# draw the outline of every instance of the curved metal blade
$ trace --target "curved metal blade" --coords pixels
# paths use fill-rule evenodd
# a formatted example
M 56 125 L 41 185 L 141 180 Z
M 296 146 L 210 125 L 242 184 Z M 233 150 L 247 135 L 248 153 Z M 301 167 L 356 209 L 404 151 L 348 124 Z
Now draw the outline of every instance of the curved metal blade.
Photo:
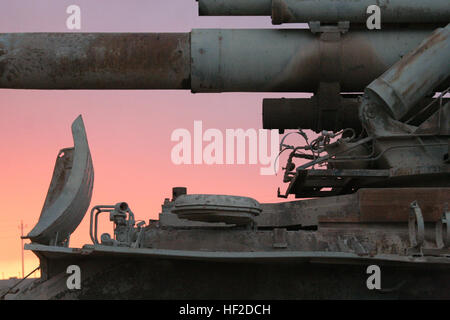
M 70 235 L 78 226 L 82 220 L 90 204 L 92 194 L 94 178 L 94 173 L 92 161 L 84 125 L 81 115 L 72 123 L 72 132 L 74 143 L 74 147 L 60 150 L 56 162 L 51 182 L 45 202 L 38 222 L 26 237 L 37 243 L 55 245 L 67 244 Z

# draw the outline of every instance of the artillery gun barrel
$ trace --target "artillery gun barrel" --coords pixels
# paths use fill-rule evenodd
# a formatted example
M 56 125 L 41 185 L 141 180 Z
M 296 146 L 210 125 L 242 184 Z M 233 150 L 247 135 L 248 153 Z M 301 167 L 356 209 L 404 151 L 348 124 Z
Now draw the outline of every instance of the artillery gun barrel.
M 264 129 L 279 129 L 283 130 L 300 128 L 305 129 L 309 129 L 318 132 L 325 130 L 336 132 L 348 128 L 352 128 L 359 132 L 361 128 L 361 121 L 359 117 L 358 109 L 360 105 L 359 99 L 352 95 L 342 95 L 337 105 L 335 110 L 325 110 L 325 112 L 320 112 L 320 107 L 317 100 L 314 97 L 309 99 L 303 98 L 278 98 L 263 99 L 262 117 Z M 416 114 L 419 110 L 423 110 L 433 102 L 434 98 L 424 98 L 411 110 L 412 114 Z M 439 106 L 435 104 L 435 108 L 430 108 L 427 113 L 421 114 L 411 120 L 411 125 L 418 125 L 438 108 Z M 450 98 L 442 98 L 443 105 L 449 102 Z
M 421 98 L 429 93 L 450 76 L 450 24 L 444 28 L 440 28 L 435 31 L 414 50 L 400 60 L 380 77 L 373 81 L 365 90 L 369 97 L 384 107 L 394 118 L 398 120 L 405 116 L 413 106 L 417 104 Z
M 197 0 L 199 5 L 199 16 L 272 16 L 272 24 L 291 23 L 306 23 L 312 21 L 319 21 L 325 23 L 334 23 L 340 21 L 348 21 L 352 23 L 365 23 L 368 17 L 367 8 L 372 5 L 376 5 L 380 7 L 382 23 L 448 23 L 450 19 L 450 6 L 448 0 L 406 0 L 386 1 L 362 0 L 357 1 L 351 0 Z
M 383 30 L 376 32 L 352 31 L 342 35 L 338 41 L 325 42 L 308 30 L 246 29 L 225 30 L 215 29 L 195 29 L 190 33 L 30 33 L 0 34 L 0 88 L 33 89 L 190 89 L 194 92 L 315 92 L 321 81 L 338 82 L 342 92 L 361 92 L 373 79 L 378 77 L 402 57 L 414 49 L 433 31 L 430 27 L 413 30 Z
M 190 65 L 190 38 L 188 33 L 14 33 L 12 34 L 0 34 L 0 88 L 41 89 L 189 89 Z

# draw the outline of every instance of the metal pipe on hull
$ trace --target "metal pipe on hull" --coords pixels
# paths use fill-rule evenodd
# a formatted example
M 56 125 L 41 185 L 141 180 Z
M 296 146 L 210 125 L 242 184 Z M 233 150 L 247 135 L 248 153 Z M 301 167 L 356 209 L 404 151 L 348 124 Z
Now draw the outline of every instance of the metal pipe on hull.
M 190 89 L 190 33 L 155 33 L 151 34 L 143 33 L 17 33 L 13 34 L 0 34 L 0 88 L 42 89 Z

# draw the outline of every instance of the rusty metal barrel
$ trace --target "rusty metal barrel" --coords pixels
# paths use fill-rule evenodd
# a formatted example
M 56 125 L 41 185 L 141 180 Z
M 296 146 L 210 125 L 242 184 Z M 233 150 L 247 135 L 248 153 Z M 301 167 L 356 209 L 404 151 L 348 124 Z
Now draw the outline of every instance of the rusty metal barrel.
M 434 29 L 428 28 L 410 30 L 382 30 L 378 32 L 352 31 L 342 34 L 337 41 L 325 41 L 308 30 L 254 29 L 195 29 L 190 33 L 34 33 L 0 34 L 0 88 L 35 89 L 190 89 L 194 92 L 315 92 L 321 81 L 339 82 L 343 92 L 362 92 L 371 81 L 382 74 L 402 57 L 419 45 Z
M 435 31 L 414 50 L 405 56 L 381 76 L 372 82 L 365 90 L 366 94 L 374 101 L 381 105 L 396 119 L 400 119 L 426 95 L 431 93 L 437 86 L 450 77 L 450 24 L 444 28 L 440 28 Z
M 15 33 L 13 34 L 0 34 L 0 88 L 49 89 L 190 89 L 190 35 L 186 33 Z
M 291 23 L 306 23 L 312 21 L 319 21 L 325 23 L 334 23 L 340 21 L 348 21 L 352 23 L 365 23 L 370 14 L 367 13 L 367 8 L 372 5 L 379 5 L 382 23 L 448 23 L 450 19 L 450 6 L 448 0 L 398 0 L 394 1 L 354 0 L 197 0 L 199 5 L 199 16 L 272 16 L 272 24 Z

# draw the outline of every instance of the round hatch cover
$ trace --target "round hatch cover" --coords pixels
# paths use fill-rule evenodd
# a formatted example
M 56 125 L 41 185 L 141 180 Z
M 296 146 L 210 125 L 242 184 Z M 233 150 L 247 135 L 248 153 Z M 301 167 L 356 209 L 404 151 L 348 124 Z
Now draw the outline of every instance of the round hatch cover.
M 175 200 L 172 212 L 177 214 L 179 218 L 196 221 L 207 222 L 223 222 L 228 224 L 241 225 L 246 225 L 254 222 L 254 216 L 257 216 L 262 211 L 259 202 L 249 197 L 222 195 L 194 194 L 182 195 Z

